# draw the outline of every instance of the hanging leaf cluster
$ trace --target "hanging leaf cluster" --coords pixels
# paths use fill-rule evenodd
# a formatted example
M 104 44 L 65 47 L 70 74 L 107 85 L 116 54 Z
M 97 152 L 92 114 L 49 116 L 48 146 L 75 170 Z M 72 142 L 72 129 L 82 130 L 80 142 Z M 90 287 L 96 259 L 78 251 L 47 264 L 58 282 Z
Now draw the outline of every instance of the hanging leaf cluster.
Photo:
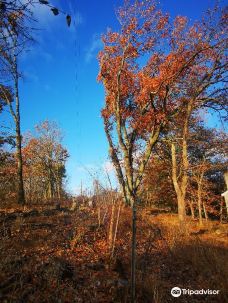
M 55 16 L 59 14 L 59 10 L 56 8 L 52 8 L 51 10 Z
M 42 4 L 48 5 L 50 3 L 48 1 L 44 0 L 40 0 L 38 1 Z
M 65 15 L 66 15 L 66 22 L 69 28 L 71 24 L 71 17 L 70 15 L 65 13 L 65 12 L 60 10 L 57 8 L 53 6 L 46 0 L 39 0 L 39 3 L 47 6 L 50 7 L 51 10 L 55 17 L 56 16 L 60 14 L 58 13 L 61 13 Z

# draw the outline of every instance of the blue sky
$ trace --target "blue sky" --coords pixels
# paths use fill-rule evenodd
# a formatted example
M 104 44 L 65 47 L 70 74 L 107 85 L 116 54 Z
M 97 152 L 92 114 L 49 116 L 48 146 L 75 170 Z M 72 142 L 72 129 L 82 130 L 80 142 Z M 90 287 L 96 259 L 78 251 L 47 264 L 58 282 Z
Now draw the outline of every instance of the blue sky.
M 71 0 L 65 1 L 50 0 L 51 4 L 71 14 L 73 18 L 73 25 L 69 29 L 66 25 L 65 16 L 60 15 L 55 17 L 45 6 L 37 5 L 34 9 L 34 15 L 38 21 L 36 25 L 40 28 L 35 35 L 37 43 L 30 47 L 29 51 L 23 54 L 20 61 L 20 67 L 24 76 L 20 84 L 21 96 L 21 124 L 23 133 L 30 130 L 38 123 L 46 119 L 57 121 L 64 135 L 63 143 L 70 153 L 70 157 L 67 164 L 68 182 L 68 187 L 72 192 L 77 192 L 82 181 L 84 187 L 91 187 L 92 179 L 87 170 L 98 175 L 102 179 L 102 173 L 104 167 L 111 171 L 111 166 L 108 160 L 108 147 L 103 129 L 100 113 L 104 100 L 103 86 L 97 82 L 98 64 L 96 58 L 98 52 L 101 47 L 100 37 L 101 33 L 105 32 L 107 27 L 118 28 L 118 24 L 115 17 L 114 9 L 123 3 L 119 0 L 98 0 L 94 1 L 84 0 Z M 206 0 L 161 0 L 161 5 L 165 11 L 169 11 L 172 16 L 178 15 L 186 15 L 193 20 L 199 18 L 204 10 L 213 5 L 214 1 Z M 6 124 L 13 124 L 9 117 L 4 117 Z

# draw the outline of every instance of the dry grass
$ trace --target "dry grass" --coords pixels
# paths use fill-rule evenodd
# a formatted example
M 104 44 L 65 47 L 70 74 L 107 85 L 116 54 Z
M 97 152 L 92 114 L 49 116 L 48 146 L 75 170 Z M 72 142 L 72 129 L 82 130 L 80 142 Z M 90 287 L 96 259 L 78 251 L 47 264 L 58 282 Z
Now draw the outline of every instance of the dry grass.
M 220 290 L 220 294 L 204 296 L 201 295 L 183 296 L 177 299 L 182 302 L 219 302 L 223 303 L 228 301 L 227 291 L 228 271 L 227 262 L 228 256 L 227 225 L 220 225 L 216 222 L 205 223 L 203 228 L 198 226 L 198 222 L 192 221 L 188 218 L 187 222 L 184 228 L 179 226 L 177 216 L 173 215 L 166 215 L 162 214 L 155 217 L 147 216 L 151 224 L 155 224 L 161 231 L 163 242 L 163 247 L 158 247 L 158 251 L 155 255 L 160 254 L 160 258 L 156 259 L 162 269 L 157 276 L 152 273 L 150 279 L 156 282 L 151 282 L 151 297 L 153 297 L 156 289 L 160 289 L 159 298 L 150 302 L 174 302 L 176 299 L 171 297 L 170 292 L 171 288 L 175 286 L 187 289 L 215 289 Z
M 65 210 L 56 210 L 52 207 L 32 209 L 3 210 L 0 216 L 1 237 L 0 246 L 0 301 L 16 303 L 57 302 L 63 303 L 68 302 L 92 302 L 97 303 L 104 302 L 129 303 L 130 277 L 131 211 L 127 208 L 123 208 L 120 218 L 114 258 L 110 260 L 110 256 L 108 246 L 109 214 L 108 212 L 104 225 L 98 228 L 97 209 L 85 208 L 72 212 Z M 179 227 L 177 215 L 163 214 L 152 215 L 150 210 L 140 210 L 138 214 L 137 245 L 137 303 L 152 303 L 177 302 L 170 294 L 171 288 L 175 286 L 192 289 L 220 289 L 220 296 L 183 296 L 178 299 L 179 302 L 219 302 L 223 303 L 228 300 L 226 292 L 226 282 L 228 278 L 228 269 L 225 265 L 228 257 L 227 242 L 227 230 L 226 225 L 220 225 L 215 222 L 206 225 L 200 229 L 197 222 L 189 219 L 184 229 Z

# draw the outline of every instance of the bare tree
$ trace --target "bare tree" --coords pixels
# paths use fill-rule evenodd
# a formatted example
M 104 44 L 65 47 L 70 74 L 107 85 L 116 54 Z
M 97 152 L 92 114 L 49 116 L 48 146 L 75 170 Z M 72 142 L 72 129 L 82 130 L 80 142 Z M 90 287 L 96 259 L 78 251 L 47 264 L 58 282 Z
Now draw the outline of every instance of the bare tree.
M 25 197 L 23 179 L 23 166 L 21 149 L 22 145 L 21 127 L 20 108 L 19 80 L 21 75 L 19 71 L 19 59 L 20 55 L 28 46 L 33 39 L 31 33 L 33 30 L 31 21 L 34 21 L 33 17 L 32 8 L 33 6 L 38 4 L 47 6 L 52 11 L 55 16 L 60 12 L 67 15 L 66 20 L 69 27 L 71 22 L 71 17 L 57 8 L 50 5 L 48 1 L 40 0 L 39 1 L 31 0 L 22 1 L 18 0 L 14 0 L 12 1 L 0 1 L 0 99 L 3 99 L 8 105 L 15 124 L 16 140 L 16 153 L 17 165 L 18 187 L 18 203 L 23 204 L 25 203 Z

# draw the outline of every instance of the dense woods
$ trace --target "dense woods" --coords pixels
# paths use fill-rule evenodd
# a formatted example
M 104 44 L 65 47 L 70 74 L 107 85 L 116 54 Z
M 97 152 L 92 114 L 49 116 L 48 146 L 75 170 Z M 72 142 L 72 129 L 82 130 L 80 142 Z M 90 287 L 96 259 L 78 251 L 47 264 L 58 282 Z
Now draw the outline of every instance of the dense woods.
M 20 58 L 33 43 L 35 16 L 33 7 L 42 6 L 51 11 L 53 18 L 60 14 L 66 15 L 67 26 L 71 26 L 71 16 L 47 1 L 27 1 L 0 1 L 0 117 L 6 114 L 13 124 L 13 130 L 4 124 L 0 124 L 0 229 L 1 244 L 0 287 L 0 302 L 13 302 L 173 302 L 170 292 L 173 287 L 196 289 L 219 289 L 220 295 L 182 296 L 184 302 L 225 302 L 227 298 L 225 282 L 228 276 L 227 270 L 224 265 L 227 255 L 228 191 L 227 176 L 227 154 L 228 138 L 225 126 L 227 122 L 227 8 L 218 5 L 206 11 L 201 19 L 194 22 L 183 16 L 170 17 L 169 13 L 162 11 L 157 2 L 149 0 L 141 1 L 126 1 L 116 12 L 119 28 L 109 29 L 101 37 L 102 47 L 97 56 L 99 67 L 97 80 L 104 89 L 104 105 L 101 111 L 109 152 L 109 157 L 116 175 L 117 183 L 113 185 L 109 173 L 105 171 L 105 179 L 88 171 L 93 180 L 93 188 L 82 187 L 79 194 L 68 192 L 66 163 L 70 155 L 63 141 L 62 131 L 56 122 L 47 119 L 38 123 L 34 121 L 33 129 L 22 132 L 20 83 L 23 72 L 20 68 Z M 88 149 L 94 149 L 88 141 Z M 211 118 L 215 123 L 208 123 Z

